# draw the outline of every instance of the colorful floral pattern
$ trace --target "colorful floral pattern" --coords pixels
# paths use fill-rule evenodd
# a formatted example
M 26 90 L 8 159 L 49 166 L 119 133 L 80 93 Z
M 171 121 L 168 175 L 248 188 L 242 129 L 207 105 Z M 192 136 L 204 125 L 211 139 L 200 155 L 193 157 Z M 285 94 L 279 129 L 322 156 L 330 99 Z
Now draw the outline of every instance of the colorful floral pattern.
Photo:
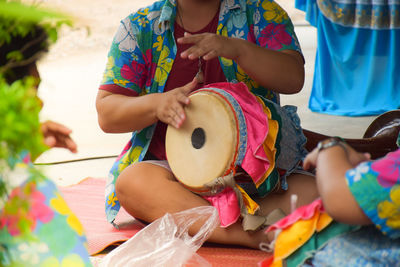
M 31 166 L 27 165 L 21 167 L 20 163 L 13 172 L 21 176 L 21 171 L 27 173 L 25 181 L 21 184 L 9 189 L 8 198 L 0 212 L 0 266 L 91 266 L 87 249 L 87 242 L 83 232 L 82 226 L 75 215 L 71 211 L 61 196 L 53 182 L 35 172 Z
M 176 54 L 177 47 L 173 35 L 173 27 L 176 15 L 176 0 L 159 0 L 149 7 L 142 9 L 122 20 L 120 27 L 115 36 L 108 55 L 109 59 L 104 74 L 102 84 L 107 85 L 115 84 L 121 86 L 138 94 L 163 92 L 166 81 L 171 71 Z M 259 0 L 221 0 L 219 23 L 217 29 L 217 34 L 230 37 L 245 38 L 254 43 L 275 50 L 282 50 L 289 49 L 301 52 L 293 26 L 285 11 L 277 4 L 271 0 L 263 0 L 261 4 Z M 138 132 L 134 132 L 129 143 L 130 148 L 125 148 L 111 169 L 106 190 L 106 212 L 108 221 L 112 223 L 120 208 L 120 205 L 115 195 L 115 181 L 121 171 L 130 164 L 142 160 L 146 152 L 153 134 L 155 124 Z M 249 77 L 231 60 L 220 57 L 220 63 L 228 82 L 244 82 L 250 87 L 251 91 L 275 102 L 279 102 L 278 95 L 272 91 L 262 87 L 256 83 L 250 81 Z
M 379 203 L 378 208 L 378 216 L 383 219 L 387 219 L 386 224 L 390 227 L 396 229 L 400 229 L 400 186 L 396 185 L 391 189 L 390 194 L 390 199 Z
M 259 41 L 262 46 L 266 46 L 271 48 L 272 49 L 277 50 L 281 49 L 284 45 L 288 45 L 292 42 L 292 38 L 286 31 L 284 25 L 279 25 L 269 24 L 266 28 L 261 31 L 261 36 L 259 39 Z
M 46 199 L 42 192 L 38 191 L 34 182 L 29 182 L 23 187 L 17 187 L 10 194 L 8 202 L 5 206 L 2 215 L 6 215 L 0 218 L 0 224 L 1 228 L 8 227 L 10 235 L 15 236 L 21 235 L 25 232 L 31 232 L 36 226 L 36 222 L 48 223 L 53 218 L 54 214 L 50 208 L 46 206 L 44 202 Z
M 400 175 L 400 157 L 396 157 L 396 155 L 390 154 L 386 157 L 386 160 L 382 160 L 374 162 L 371 165 L 372 170 L 373 170 L 378 173 L 378 175 L 377 179 L 380 185 L 384 187 L 391 187 L 399 183 Z
M 281 23 L 286 20 L 288 19 L 288 17 L 287 13 L 283 11 L 277 3 L 268 1 L 264 1 L 262 4 L 262 8 L 263 7 L 265 11 L 263 14 L 264 17 L 266 21 L 274 21 L 277 23 Z
M 400 238 L 400 148 L 396 151 L 390 153 L 381 159 L 361 164 L 356 168 L 347 172 L 346 177 L 350 190 L 358 203 L 365 213 L 382 233 L 392 238 Z

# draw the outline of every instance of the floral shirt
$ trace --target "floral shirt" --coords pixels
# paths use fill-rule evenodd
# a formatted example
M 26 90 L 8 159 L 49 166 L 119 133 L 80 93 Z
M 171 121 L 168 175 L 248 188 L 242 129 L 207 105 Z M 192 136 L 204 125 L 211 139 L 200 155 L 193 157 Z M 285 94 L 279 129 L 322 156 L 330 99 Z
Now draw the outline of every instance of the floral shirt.
M 89 257 L 86 238 L 83 232 L 83 228 L 78 219 L 68 207 L 54 183 L 45 177 L 30 165 L 23 163 L 18 163 L 15 169 L 9 173 L 9 182 L 19 180 L 18 185 L 7 187 L 8 194 L 6 201 L 0 203 L 0 266 L 39 266 L 43 267 L 52 266 L 92 266 Z M 5 178 L 3 173 L 1 179 Z
M 108 55 L 108 61 L 100 89 L 104 89 L 108 86 L 118 86 L 127 89 L 121 91 L 122 94 L 131 95 L 141 95 L 151 93 L 163 92 L 168 76 L 171 71 L 176 54 L 177 48 L 173 35 L 176 12 L 176 0 L 161 0 L 148 7 L 139 10 L 121 21 L 121 25 L 115 36 Z M 300 47 L 291 22 L 286 12 L 277 4 L 271 0 L 221 0 L 219 20 L 216 34 L 245 39 L 260 46 L 279 51 L 290 49 L 301 52 Z M 131 139 L 111 169 L 106 188 L 106 212 L 108 221 L 112 222 L 120 209 L 120 205 L 115 194 L 115 181 L 121 171 L 132 163 L 142 160 L 147 150 L 154 131 L 155 124 L 138 132 L 134 132 Z M 219 58 L 220 64 L 228 82 L 244 82 L 254 94 L 260 95 L 279 104 L 279 95 L 271 90 L 262 87 L 252 80 L 234 61 L 224 58 Z
M 391 238 L 400 238 L 400 148 L 397 150 L 388 154 L 383 158 L 378 160 L 363 163 L 346 173 L 346 177 L 350 190 L 358 203 L 365 213 L 382 233 Z

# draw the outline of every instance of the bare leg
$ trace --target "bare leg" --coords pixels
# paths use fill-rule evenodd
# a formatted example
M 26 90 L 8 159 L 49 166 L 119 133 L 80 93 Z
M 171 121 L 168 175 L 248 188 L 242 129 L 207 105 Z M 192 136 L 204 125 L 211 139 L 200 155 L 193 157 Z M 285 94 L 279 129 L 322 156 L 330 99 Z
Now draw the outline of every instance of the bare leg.
M 307 175 L 301 174 L 291 174 L 287 179 L 288 185 L 288 190 L 282 193 L 278 193 L 270 195 L 262 199 L 258 199 L 256 200 L 259 205 L 261 210 L 260 215 L 266 215 L 274 209 L 279 208 L 286 214 L 291 213 L 291 203 L 290 199 L 293 194 L 297 195 L 298 198 L 296 208 L 310 203 L 316 199 L 320 195 L 318 195 L 315 177 Z
M 120 175 L 117 181 L 116 186 L 117 196 L 121 204 L 129 214 L 135 217 L 146 221 L 151 222 L 163 216 L 166 212 L 173 213 L 200 206 L 211 205 L 201 197 L 192 193 L 175 180 L 172 173 L 162 167 L 147 163 L 137 163 L 125 169 Z M 248 232 L 244 231 L 240 222 L 238 222 L 227 228 L 217 227 L 208 240 L 210 242 L 225 244 L 241 245 L 253 248 L 258 248 L 260 242 L 268 240 L 263 232 Z M 287 193 L 278 195 L 274 195 L 271 202 L 263 200 L 265 207 L 264 212 L 279 207 L 290 197 L 286 197 Z M 203 222 L 199 222 L 190 227 L 190 234 L 194 234 L 200 229 Z M 285 211 L 288 210 L 284 207 L 280 207 Z M 291 183 L 292 179 L 290 179 L 289 188 Z M 289 208 L 290 203 L 286 204 Z

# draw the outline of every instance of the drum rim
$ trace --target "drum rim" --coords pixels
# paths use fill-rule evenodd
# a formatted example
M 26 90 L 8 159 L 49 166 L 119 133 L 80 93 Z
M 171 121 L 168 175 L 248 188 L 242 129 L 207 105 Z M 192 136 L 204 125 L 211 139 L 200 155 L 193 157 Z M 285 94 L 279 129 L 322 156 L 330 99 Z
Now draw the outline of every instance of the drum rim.
M 206 91 L 218 94 L 221 97 L 228 103 L 235 118 L 237 134 L 237 140 L 235 154 L 234 159 L 232 162 L 233 167 L 241 164 L 244 158 L 246 152 L 247 146 L 247 126 L 243 110 L 237 100 L 228 92 L 222 89 L 213 87 L 208 87 L 206 88 L 202 88 L 190 94 L 191 95 L 200 91 Z M 225 175 L 229 173 L 228 170 Z

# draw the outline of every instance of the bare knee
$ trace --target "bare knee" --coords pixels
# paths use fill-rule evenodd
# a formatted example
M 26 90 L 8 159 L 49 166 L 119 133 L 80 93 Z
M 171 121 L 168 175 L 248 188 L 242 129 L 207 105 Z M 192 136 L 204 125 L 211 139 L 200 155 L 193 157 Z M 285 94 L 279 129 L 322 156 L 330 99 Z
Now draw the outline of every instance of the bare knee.
M 116 195 L 121 205 L 128 213 L 137 218 L 150 222 L 159 217 L 165 213 L 165 207 L 168 203 L 168 197 L 162 197 L 163 193 L 168 192 L 173 177 L 172 173 L 162 167 L 147 163 L 136 163 L 128 167 L 118 176 L 116 183 Z
M 121 172 L 117 179 L 115 186 L 116 194 L 119 201 L 122 206 L 125 207 L 130 203 L 138 201 L 142 197 L 141 195 L 145 190 L 145 177 L 142 177 L 141 173 L 140 166 L 131 165 L 127 168 Z

